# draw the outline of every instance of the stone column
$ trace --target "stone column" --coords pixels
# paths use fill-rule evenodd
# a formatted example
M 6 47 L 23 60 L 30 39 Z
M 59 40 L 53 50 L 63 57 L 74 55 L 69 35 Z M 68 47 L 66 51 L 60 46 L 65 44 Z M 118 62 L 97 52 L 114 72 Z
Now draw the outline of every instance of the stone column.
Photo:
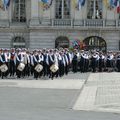
M 31 14 L 30 25 L 33 26 L 38 26 L 39 24 L 39 0 L 31 0 Z
M 0 27 L 9 27 L 9 9 L 5 10 L 0 9 Z

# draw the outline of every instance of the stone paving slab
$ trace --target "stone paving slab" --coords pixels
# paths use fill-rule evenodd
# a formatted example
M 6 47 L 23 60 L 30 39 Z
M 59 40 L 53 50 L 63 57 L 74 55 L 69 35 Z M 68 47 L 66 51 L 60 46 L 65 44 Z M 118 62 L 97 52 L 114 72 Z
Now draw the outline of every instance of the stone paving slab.
M 97 73 L 93 74 L 90 74 L 88 80 L 84 86 L 84 87 L 75 104 L 73 108 L 75 110 L 79 110 L 94 111 L 111 112 L 113 112 L 120 113 L 120 73 Z

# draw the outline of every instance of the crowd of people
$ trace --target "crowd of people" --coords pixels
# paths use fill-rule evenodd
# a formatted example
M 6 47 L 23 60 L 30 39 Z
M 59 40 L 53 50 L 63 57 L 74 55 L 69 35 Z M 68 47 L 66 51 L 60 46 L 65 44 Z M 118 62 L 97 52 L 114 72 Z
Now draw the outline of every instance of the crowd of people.
M 10 49 L 0 49 L 0 76 L 2 79 L 8 77 L 14 77 L 21 78 L 33 76 L 33 78 L 38 79 L 42 77 L 47 77 L 52 79 L 52 81 L 54 77 L 61 77 L 68 74 L 70 72 L 68 71 L 73 71 L 74 73 L 79 72 L 83 73 L 86 72 L 111 72 L 113 71 L 120 72 L 120 51 L 116 52 L 108 51 L 110 52 L 104 53 L 102 51 L 90 50 L 92 51 L 78 50 L 76 49 L 72 50 L 72 51 L 66 48 L 65 49 L 61 48 L 59 50 L 57 49 L 37 49 L 32 51 L 27 49 L 16 49 L 12 48 Z

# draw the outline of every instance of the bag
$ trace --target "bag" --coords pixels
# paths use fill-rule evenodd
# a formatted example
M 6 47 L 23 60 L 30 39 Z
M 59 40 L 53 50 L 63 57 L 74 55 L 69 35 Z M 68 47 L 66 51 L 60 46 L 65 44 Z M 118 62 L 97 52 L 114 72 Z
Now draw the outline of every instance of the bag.
M 57 65 L 56 64 L 52 64 L 54 65 L 51 65 L 50 69 L 53 73 L 57 72 L 58 68 L 59 69 Z
M 17 68 L 18 70 L 22 72 L 24 69 L 25 68 L 25 64 L 24 63 L 20 63 Z
M 7 65 L 5 64 L 1 65 L 0 68 L 1 72 L 6 72 L 8 69 Z
M 37 72 L 41 72 L 43 70 L 43 66 L 41 64 L 37 64 L 35 68 L 34 68 Z

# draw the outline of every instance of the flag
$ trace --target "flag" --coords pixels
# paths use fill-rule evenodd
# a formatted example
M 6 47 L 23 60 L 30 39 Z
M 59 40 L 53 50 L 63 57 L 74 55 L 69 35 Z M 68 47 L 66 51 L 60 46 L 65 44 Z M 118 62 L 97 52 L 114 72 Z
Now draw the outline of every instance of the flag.
M 52 4 L 53 0 L 40 0 L 38 1 L 42 3 L 42 6 L 43 10 L 47 10 L 49 7 L 50 9 L 50 7 Z
M 116 8 L 118 0 L 113 0 L 114 5 Z
M 8 8 L 10 4 L 10 0 L 4 0 L 4 6 L 6 10 Z
M 87 0 L 81 0 L 81 6 L 84 6 L 86 1 Z
M 0 7 L 3 11 L 4 7 L 4 1 L 2 0 L 0 0 Z
M 76 8 L 77 2 L 77 0 L 73 0 L 71 1 L 72 3 L 73 8 Z
M 103 2 L 106 8 L 108 8 L 109 4 L 109 0 L 103 0 Z
M 85 0 L 78 0 L 78 4 L 77 7 L 78 5 L 78 9 L 79 11 L 82 7 L 83 6 L 85 5 Z
M 120 0 L 118 0 L 117 3 L 117 13 L 119 13 L 120 15 Z

